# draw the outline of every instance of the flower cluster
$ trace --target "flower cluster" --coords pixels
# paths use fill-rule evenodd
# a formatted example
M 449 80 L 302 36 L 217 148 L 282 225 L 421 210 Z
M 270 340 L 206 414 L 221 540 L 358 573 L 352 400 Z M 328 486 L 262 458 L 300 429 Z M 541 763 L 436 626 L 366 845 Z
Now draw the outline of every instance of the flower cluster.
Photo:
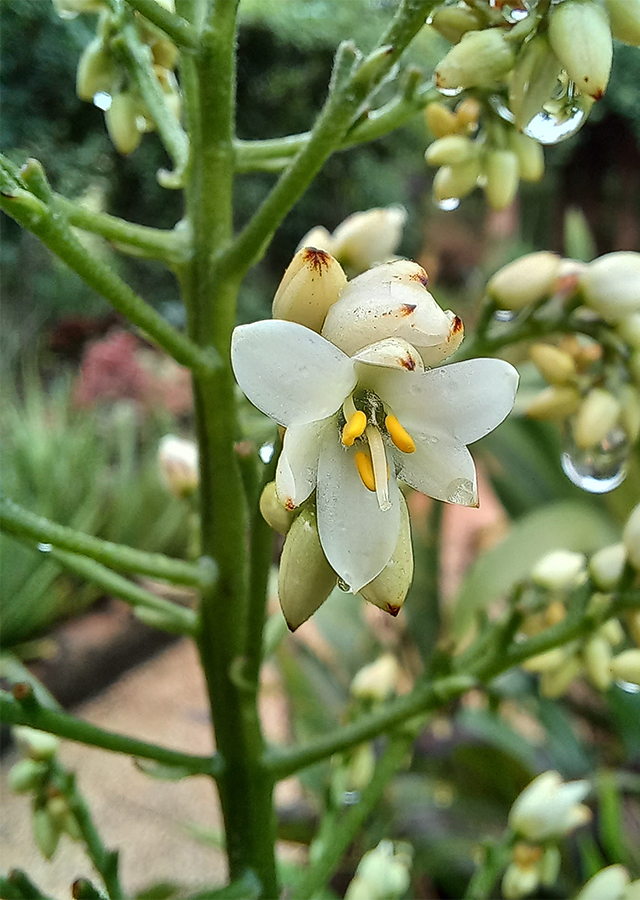
M 397 481 L 442 501 L 477 506 L 476 472 L 468 446 L 501 423 L 512 407 L 518 379 L 514 367 L 498 359 L 476 359 L 434 369 L 457 349 L 463 337 L 462 321 L 451 312 L 443 312 L 427 289 L 427 273 L 416 263 L 400 259 L 378 266 L 347 282 L 340 264 L 325 251 L 307 246 L 298 251 L 283 278 L 274 301 L 274 319 L 237 327 L 232 338 L 232 364 L 239 385 L 252 403 L 286 429 L 274 487 L 263 498 L 263 509 L 269 521 L 287 533 L 280 569 L 279 594 L 285 617 L 292 630 L 306 620 L 326 598 L 336 583 L 396 615 L 412 580 L 413 566 L 408 510 Z M 278 504 L 296 516 L 291 521 L 276 509 Z

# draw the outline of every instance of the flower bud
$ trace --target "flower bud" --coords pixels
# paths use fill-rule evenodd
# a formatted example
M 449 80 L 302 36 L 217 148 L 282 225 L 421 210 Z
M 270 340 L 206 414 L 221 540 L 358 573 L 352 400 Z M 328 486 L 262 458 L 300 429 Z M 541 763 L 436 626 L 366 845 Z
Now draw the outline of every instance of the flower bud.
M 636 312 L 622 318 L 616 325 L 616 329 L 621 338 L 631 347 L 640 351 L 640 312 Z
M 467 97 L 457 105 L 455 112 L 455 117 L 458 129 L 467 134 L 473 133 L 477 128 L 482 110 L 480 102 L 474 97 Z
M 601 625 L 598 631 L 608 642 L 612 646 L 616 646 L 622 643 L 625 639 L 625 633 L 617 617 L 609 619 Z
M 440 202 L 452 199 L 461 199 L 473 191 L 482 172 L 481 158 L 477 157 L 455 166 L 445 166 L 439 169 L 434 178 L 433 185 L 433 195 L 436 202 Z
M 564 782 L 557 771 L 547 771 L 538 776 L 526 787 L 513 804 L 509 816 L 509 823 L 512 829 L 529 841 L 538 842 L 563 836 L 591 819 L 590 810 L 581 804 L 589 792 L 589 783 L 585 781 Z
M 76 92 L 79 99 L 90 102 L 96 94 L 100 92 L 111 93 L 117 74 L 115 63 L 113 56 L 100 37 L 96 37 L 87 45 L 79 60 L 76 76 Z
M 399 900 L 406 892 L 410 883 L 409 868 L 411 861 L 409 854 L 396 852 L 393 843 L 387 840 L 382 840 L 375 849 L 365 854 L 360 862 L 356 871 L 356 875 L 350 884 L 345 895 L 345 900 Z
M 477 145 L 468 138 L 461 135 L 448 135 L 437 140 L 429 146 L 425 154 L 425 160 L 429 165 L 438 166 L 455 165 L 466 162 L 478 154 Z
M 580 278 L 579 283 L 584 295 L 586 304 L 597 312 L 607 321 L 616 323 L 635 313 L 640 312 L 640 253 L 629 251 L 620 251 L 603 255 L 590 263 Z
M 160 441 L 158 447 L 158 459 L 161 475 L 166 485 L 173 494 L 178 497 L 185 497 L 191 494 L 197 489 L 199 480 L 198 465 L 198 446 L 193 442 L 170 434 L 164 436 Z
M 605 0 L 605 7 L 608 13 L 612 36 L 623 43 L 638 47 L 640 43 L 640 0 Z
M 613 677 L 621 680 L 640 685 L 640 649 L 631 649 L 621 653 L 612 660 L 610 666 Z
M 539 302 L 553 292 L 555 283 L 559 273 L 561 260 L 558 255 L 544 250 L 523 256 L 500 269 L 488 282 L 487 293 L 500 308 L 517 311 L 531 304 Z
M 575 900 L 611 900 L 621 900 L 624 892 L 630 880 L 628 872 L 622 865 L 616 864 L 604 868 L 598 872 L 586 883 L 576 896 Z
M 153 42 L 151 47 L 152 51 L 154 65 L 169 70 L 173 70 L 176 66 L 178 60 L 179 52 L 177 46 L 171 41 L 165 38 L 161 38 Z
M 546 886 L 552 886 L 557 880 L 560 872 L 562 859 L 560 852 L 557 846 L 551 845 L 546 847 L 541 861 L 539 867 L 541 883 Z
M 633 567 L 640 572 L 640 503 L 634 509 L 630 515 L 623 531 L 623 541 L 627 554 L 628 560 Z
M 611 647 L 604 637 L 596 634 L 586 642 L 582 652 L 583 663 L 590 681 L 597 690 L 606 691 L 611 686 L 612 680 L 610 666 L 612 659 Z
M 450 109 L 440 102 L 433 102 L 426 107 L 425 114 L 426 122 L 429 129 L 436 139 L 451 135 L 455 133 L 457 129 L 457 116 Z
M 532 569 L 531 576 L 532 581 L 539 586 L 548 590 L 557 591 L 570 590 L 582 582 L 585 570 L 586 557 L 581 553 L 561 549 L 552 551 L 541 558 Z
M 600 388 L 592 388 L 582 403 L 576 417 L 573 427 L 574 440 L 578 448 L 587 449 L 597 446 L 605 437 L 618 420 L 621 410 L 621 406 L 618 400 L 610 392 Z
M 567 0 L 552 7 L 549 24 L 549 38 L 552 49 L 581 93 L 585 94 L 597 100 L 602 97 L 608 83 L 612 62 L 613 50 L 611 32 L 606 12 L 601 6 L 591 0 Z
M 518 166 L 518 157 L 510 150 L 494 149 L 487 152 L 484 162 L 484 171 L 486 178 L 484 189 L 487 200 L 492 208 L 497 211 L 505 209 L 512 203 L 516 195 L 519 183 Z
M 400 494 L 401 516 L 398 544 L 389 562 L 378 576 L 358 591 L 365 600 L 394 616 L 397 615 L 403 604 L 412 582 L 414 565 L 409 513 L 404 497 Z
M 289 629 L 293 632 L 310 617 L 327 598 L 336 585 L 337 577 L 326 558 L 320 542 L 315 511 L 312 505 L 307 505 L 296 517 L 287 535 L 280 562 L 278 589 L 281 607 Z
M 636 388 L 629 384 L 620 385 L 619 393 L 621 405 L 621 413 L 620 420 L 623 428 L 629 439 L 630 443 L 635 443 L 640 433 L 640 393 Z
M 529 356 L 542 376 L 550 383 L 561 385 L 575 380 L 577 373 L 575 363 L 571 355 L 564 351 L 549 344 L 540 343 L 532 346 L 529 351 Z
M 590 559 L 588 569 L 592 580 L 598 589 L 605 592 L 615 590 L 621 577 L 626 559 L 626 553 L 624 545 L 620 543 L 606 547 L 595 553 Z
M 516 128 L 520 131 L 528 126 L 531 121 L 552 97 L 557 85 L 562 68 L 561 64 L 553 52 L 545 35 L 538 35 L 524 45 L 519 54 L 509 85 L 509 105 L 514 115 Z
M 50 860 L 53 856 L 57 848 L 61 834 L 61 830 L 51 817 L 48 812 L 46 807 L 39 807 L 34 810 L 32 818 L 32 824 L 34 839 L 39 850 L 46 860 Z
M 462 2 L 454 6 L 443 6 L 435 10 L 428 22 L 439 34 L 452 44 L 457 44 L 467 32 L 482 29 L 482 23 L 478 14 Z
M 442 310 L 426 288 L 428 280 L 426 273 L 418 264 L 405 260 L 397 260 L 374 268 L 351 280 L 341 293 L 339 300 L 331 307 L 322 330 L 323 336 L 350 356 L 374 343 L 392 337 L 408 341 L 419 353 L 425 366 L 432 366 L 450 356 L 460 344 L 463 336 L 463 327 L 460 319 L 451 312 Z
M 524 867 L 515 862 L 511 862 L 507 867 L 503 876 L 501 884 L 502 896 L 507 900 L 519 900 L 532 894 L 538 888 L 540 881 L 538 867 L 537 865 L 528 866 Z
M 287 534 L 295 517 L 295 513 L 284 506 L 278 497 L 276 489 L 276 484 L 274 480 L 265 486 L 260 497 L 259 506 L 261 514 L 269 526 L 279 533 L 285 535 Z
M 516 131 L 511 131 L 509 135 L 510 148 L 516 155 L 518 162 L 518 175 L 524 182 L 537 182 L 541 180 L 545 172 L 544 151 L 542 145 L 536 140 Z
M 310 247 L 305 247 L 297 252 L 283 276 L 273 301 L 273 317 L 296 322 L 317 332 L 321 330 L 323 323 L 330 308 L 337 300 L 342 289 L 347 283 L 346 276 L 338 261 L 325 251 Z
M 488 86 L 505 75 L 512 67 L 515 61 L 515 53 L 513 47 L 505 38 L 501 29 L 491 28 L 480 31 L 473 31 L 464 35 L 459 43 L 450 50 L 437 66 L 434 74 L 436 87 L 441 90 L 449 90 Z
M 335 230 L 332 236 L 333 242 L 333 254 L 341 263 L 357 273 L 363 272 L 378 263 L 384 262 L 395 253 L 401 241 L 404 226 L 407 219 L 407 212 L 404 207 L 398 205 L 385 208 L 377 208 L 355 213 L 343 221 Z
M 57 737 L 48 733 L 25 726 L 14 726 L 13 731 L 14 737 L 32 759 L 40 761 L 48 761 L 52 759 L 58 751 L 60 742 Z
M 561 420 L 570 416 L 578 410 L 581 402 L 581 397 L 577 389 L 570 387 L 551 386 L 540 392 L 529 405 L 526 410 L 526 416 L 543 421 Z
M 327 229 L 322 226 L 314 226 L 302 239 L 299 243 L 296 249 L 296 253 L 306 247 L 311 247 L 322 250 L 333 255 L 333 240 L 332 236 Z
M 580 660 L 575 654 L 568 657 L 562 665 L 555 669 L 544 671 L 541 676 L 539 688 L 542 696 L 549 699 L 557 699 L 563 696 L 572 683 L 582 672 L 582 664 Z
M 141 140 L 141 133 L 138 128 L 137 121 L 139 110 L 139 106 L 137 98 L 129 92 L 113 94 L 111 105 L 105 112 L 105 121 L 109 135 L 118 152 L 124 155 L 132 153 L 138 146 Z
M 27 758 L 19 761 L 10 769 L 7 778 L 7 784 L 10 790 L 16 793 L 25 793 L 34 790 L 40 786 L 43 778 L 47 771 L 46 763 Z
M 364 667 L 357 672 L 352 681 L 350 691 L 352 697 L 363 702 L 382 703 L 395 693 L 398 678 L 400 670 L 399 665 L 394 655 L 389 652 L 380 657 L 374 662 Z
M 554 671 L 563 666 L 569 655 L 564 647 L 554 648 L 536 656 L 531 657 L 522 664 L 522 668 L 529 672 L 540 674 L 549 671 Z

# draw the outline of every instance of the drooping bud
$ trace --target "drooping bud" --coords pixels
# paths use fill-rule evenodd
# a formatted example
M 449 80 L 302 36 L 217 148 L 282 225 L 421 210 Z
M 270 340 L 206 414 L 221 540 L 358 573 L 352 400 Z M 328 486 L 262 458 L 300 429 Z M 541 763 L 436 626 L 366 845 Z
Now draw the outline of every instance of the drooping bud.
M 124 155 L 130 154 L 140 145 L 141 135 L 136 122 L 139 114 L 139 106 L 138 99 L 131 93 L 127 91 L 114 94 L 109 108 L 105 112 L 105 121 L 109 135 L 118 152 Z
M 529 841 L 538 842 L 563 836 L 591 819 L 591 811 L 581 803 L 589 792 L 590 787 L 588 781 L 577 781 L 564 783 L 559 773 L 555 771 L 547 771 L 535 778 L 514 802 L 509 815 L 509 823 L 512 829 Z
M 357 672 L 352 681 L 350 691 L 352 697 L 363 702 L 381 703 L 385 701 L 395 692 L 400 669 L 396 657 L 389 652 L 380 657 L 374 662 L 364 667 Z
M 541 180 L 545 172 L 544 151 L 542 145 L 536 140 L 516 131 L 511 131 L 509 135 L 509 142 L 511 150 L 515 153 L 518 160 L 518 175 L 524 182 L 537 182 Z
M 511 69 L 515 61 L 515 53 L 513 47 L 505 38 L 501 29 L 491 28 L 480 31 L 473 31 L 464 35 L 459 43 L 450 50 L 437 66 L 434 75 L 437 89 L 451 90 L 490 85 L 503 76 Z
M 598 589 L 605 592 L 615 590 L 623 571 L 626 559 L 626 553 L 624 545 L 620 543 L 603 548 L 594 554 L 590 559 L 588 569 L 592 580 Z
M 611 671 L 614 678 L 640 685 L 640 649 L 631 649 L 621 653 L 611 661 Z
M 46 860 L 50 860 L 53 856 L 57 848 L 61 834 L 61 829 L 54 821 L 49 814 L 46 806 L 36 808 L 33 813 L 32 820 L 33 835 L 37 846 L 39 850 Z
M 575 900 L 623 900 L 627 900 L 627 896 L 624 892 L 630 880 L 628 872 L 622 865 L 616 864 L 602 869 L 587 882 L 576 896 Z
M 612 659 L 611 647 L 604 637 L 596 634 L 586 642 L 582 652 L 583 662 L 590 681 L 597 690 L 606 691 L 611 686 L 612 680 L 610 666 Z
M 532 569 L 531 576 L 532 581 L 539 586 L 552 591 L 558 591 L 569 590 L 575 587 L 583 581 L 586 565 L 586 559 L 584 554 L 566 550 L 554 550 L 542 557 Z
M 613 38 L 633 46 L 640 46 L 640 0 L 605 0 L 605 6 L 609 16 L 609 22 Z
M 454 134 L 457 129 L 457 117 L 451 110 L 442 103 L 436 101 L 427 106 L 425 112 L 426 123 L 433 136 L 437 139 Z
M 602 441 L 617 422 L 621 411 L 621 405 L 617 398 L 607 390 L 600 388 L 592 388 L 582 403 L 573 424 L 573 433 L 576 444 L 580 449 L 588 449 L 596 446 Z
M 25 793 L 36 789 L 41 785 L 43 777 L 47 771 L 46 763 L 27 758 L 19 761 L 10 769 L 7 778 L 7 784 L 10 790 L 16 793 Z
M 549 344 L 541 343 L 532 346 L 529 351 L 529 356 L 542 376 L 550 383 L 561 385 L 575 381 L 577 372 L 573 357 L 566 352 Z
M 574 414 L 580 408 L 581 396 L 578 390 L 572 387 L 563 387 L 553 385 L 540 392 L 529 405 L 526 410 L 526 416 L 543 421 L 552 421 L 561 420 Z
M 629 251 L 620 251 L 607 254 L 590 263 L 580 277 L 579 284 L 584 294 L 586 304 L 593 309 L 609 322 L 620 322 L 628 316 L 640 312 L 640 253 Z
M 279 533 L 285 535 L 287 534 L 295 517 L 295 513 L 284 506 L 278 497 L 276 489 L 276 484 L 274 480 L 265 486 L 260 497 L 259 506 L 261 514 L 269 526 Z
M 114 58 L 100 37 L 96 37 L 87 45 L 80 58 L 76 74 L 76 94 L 82 100 L 91 102 L 96 94 L 102 92 L 110 94 L 113 89 L 117 74 Z
M 23 747 L 25 751 L 32 759 L 40 761 L 48 761 L 52 759 L 58 751 L 60 743 L 58 738 L 48 733 L 26 726 L 15 726 L 13 729 L 13 734 L 17 742 Z
M 435 10 L 428 23 L 443 37 L 452 44 L 457 44 L 467 32 L 482 29 L 482 23 L 478 14 L 462 2 L 454 6 L 443 6 Z
M 329 309 L 337 300 L 341 291 L 347 283 L 346 276 L 339 262 L 327 252 L 311 247 L 305 247 L 297 252 L 284 274 L 274 298 L 272 312 L 274 318 L 296 322 L 317 332 L 321 330 Z
M 452 199 L 461 199 L 473 191 L 482 172 L 481 158 L 478 156 L 458 165 L 444 166 L 437 171 L 433 183 L 433 193 L 436 203 Z
M 539 302 L 553 292 L 554 286 L 559 273 L 561 260 L 557 254 L 545 251 L 541 251 L 526 255 L 503 267 L 491 278 L 487 286 L 487 293 L 501 309 L 518 310 L 531 304 Z
M 623 531 L 623 540 L 626 550 L 628 559 L 632 566 L 638 571 L 640 571 L 640 503 L 634 509 L 630 515 Z
M 484 189 L 487 200 L 492 208 L 497 211 L 505 209 L 513 202 L 517 192 L 519 182 L 518 167 L 519 169 L 518 158 L 511 150 L 491 149 L 486 154 L 484 162 L 484 171 L 486 178 Z
M 580 92 L 597 100 L 602 97 L 608 83 L 612 62 L 613 49 L 611 32 L 606 12 L 600 5 L 589 0 L 567 0 L 552 7 L 549 24 L 549 38 L 551 47 L 571 78 L 576 84 Z
M 158 445 L 158 461 L 162 478 L 169 490 L 177 497 L 187 497 L 197 489 L 199 480 L 198 465 L 198 446 L 193 442 L 170 434 L 163 436 Z
M 278 590 L 281 607 L 289 629 L 293 632 L 310 617 L 327 598 L 337 583 L 337 575 L 329 564 L 320 543 L 315 510 L 312 505 L 307 505 L 298 515 L 292 524 L 286 538 L 280 562 Z
M 389 562 L 379 575 L 361 589 L 360 593 L 366 601 L 393 615 L 397 615 L 403 604 L 413 579 L 414 560 L 411 540 L 410 519 L 406 502 L 401 494 L 401 515 L 399 536 L 396 548 Z
M 461 135 L 449 135 L 439 139 L 430 145 L 425 153 L 425 160 L 429 165 L 440 166 L 456 165 L 467 161 L 478 155 L 478 146 L 468 138 Z
M 384 208 L 377 208 L 355 213 L 343 221 L 333 232 L 333 255 L 352 272 L 361 273 L 378 263 L 384 262 L 395 253 L 401 241 L 403 230 L 408 214 L 404 207 L 397 205 Z
M 524 45 L 518 57 L 509 85 L 509 105 L 515 117 L 515 126 L 519 131 L 526 127 L 552 97 L 562 69 L 561 63 L 553 52 L 546 36 L 538 35 Z

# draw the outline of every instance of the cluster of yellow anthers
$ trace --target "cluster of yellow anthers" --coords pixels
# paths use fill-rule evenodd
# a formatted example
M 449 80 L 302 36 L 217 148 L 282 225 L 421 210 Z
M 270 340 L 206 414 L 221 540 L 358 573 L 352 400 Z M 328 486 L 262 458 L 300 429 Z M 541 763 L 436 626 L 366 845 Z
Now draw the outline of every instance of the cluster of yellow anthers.
M 106 0 L 53 0 L 55 8 L 62 17 L 71 17 L 83 13 L 99 13 L 96 35 L 85 49 L 79 61 L 76 78 L 76 88 L 79 99 L 93 103 L 104 111 L 107 130 L 116 150 L 125 155 L 130 154 L 139 146 L 143 133 L 154 131 L 156 127 L 153 117 L 112 44 L 112 39 L 116 34 L 114 19 Z M 180 93 L 174 72 L 178 58 L 178 49 L 166 36 L 147 21 L 136 14 L 137 35 L 149 52 L 155 75 L 162 90 L 167 105 L 176 117 L 180 117 L 181 103 Z M 162 5 L 173 12 L 173 0 L 158 0 Z
M 542 177 L 545 162 L 539 144 L 551 144 L 572 136 L 584 123 L 594 102 L 603 96 L 610 75 L 613 53 L 613 38 L 640 47 L 640 0 L 564 0 L 551 4 L 532 4 L 517 0 L 462 0 L 437 7 L 429 21 L 430 25 L 454 45 L 435 69 L 435 83 L 443 94 L 454 96 L 467 89 L 482 98 L 482 127 L 478 127 L 478 114 L 471 116 L 470 128 L 461 131 L 450 110 L 441 103 L 433 104 L 426 117 L 436 141 L 427 152 L 427 163 L 440 167 L 433 185 L 436 202 L 449 209 L 478 185 L 484 188 L 489 203 L 496 209 L 506 208 L 514 198 L 520 178 L 535 181 Z M 456 110 L 456 118 L 464 117 L 468 108 L 462 104 Z

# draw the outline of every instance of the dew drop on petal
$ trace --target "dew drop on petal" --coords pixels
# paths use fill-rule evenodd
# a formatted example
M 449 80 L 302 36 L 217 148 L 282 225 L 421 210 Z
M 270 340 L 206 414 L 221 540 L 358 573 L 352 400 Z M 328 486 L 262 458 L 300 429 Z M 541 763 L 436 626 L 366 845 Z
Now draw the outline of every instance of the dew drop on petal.
M 354 790 L 344 792 L 342 799 L 343 805 L 348 806 L 353 806 L 359 803 L 361 799 L 361 795 L 360 791 Z
M 611 491 L 620 485 L 626 477 L 629 452 L 629 443 L 625 432 L 620 428 L 615 428 L 595 447 L 584 450 L 575 446 L 569 425 L 567 427 L 561 461 L 563 470 L 569 479 L 576 485 L 589 493 L 600 494 Z
M 52 544 L 48 543 L 44 543 L 42 542 L 37 544 L 37 549 L 41 552 L 46 553 L 51 552 L 53 548 Z
M 446 198 L 446 199 L 435 201 L 436 206 L 441 210 L 446 211 L 452 211 L 458 208 L 461 202 L 459 198 Z
M 494 312 L 494 319 L 499 322 L 510 322 L 514 320 L 517 316 L 517 312 L 512 310 L 503 309 L 499 309 Z
M 93 105 L 103 111 L 109 110 L 112 104 L 112 96 L 108 92 L 102 91 L 98 91 L 93 97 Z
M 489 99 L 490 104 L 500 117 L 505 121 L 511 124 L 515 123 L 515 116 L 507 104 L 503 96 L 499 94 L 494 94 Z
M 627 693 L 634 694 L 640 693 L 640 685 L 622 680 L 616 680 L 615 685 Z
M 343 592 L 348 593 L 350 592 L 350 588 L 348 584 L 342 579 L 338 577 L 337 584 L 338 588 Z
M 450 88 L 446 88 L 438 87 L 438 91 L 443 95 L 449 97 L 453 97 L 461 94 L 464 88 L 460 87 Z
M 267 442 L 260 446 L 259 455 L 261 460 L 264 464 L 268 464 L 271 460 L 273 456 L 275 448 L 274 444 L 271 442 Z
M 447 488 L 447 501 L 451 503 L 469 505 L 475 502 L 475 495 L 473 483 L 467 479 L 462 478 L 453 480 Z

